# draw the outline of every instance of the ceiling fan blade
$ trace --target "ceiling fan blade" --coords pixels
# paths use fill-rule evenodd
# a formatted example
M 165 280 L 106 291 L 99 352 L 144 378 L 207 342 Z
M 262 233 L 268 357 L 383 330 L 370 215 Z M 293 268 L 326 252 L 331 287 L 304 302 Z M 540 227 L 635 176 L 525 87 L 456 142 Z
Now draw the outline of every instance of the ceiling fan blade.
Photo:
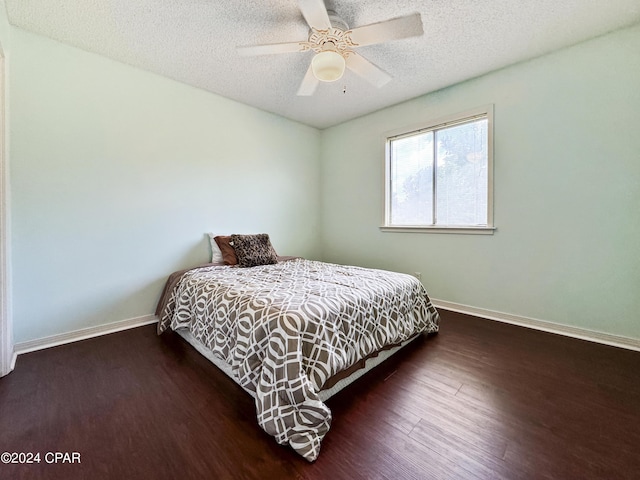
M 320 81 L 314 76 L 312 69 L 310 65 L 304 77 L 297 93 L 298 96 L 311 96 L 315 91 Z
M 268 44 L 260 45 L 239 46 L 235 48 L 239 54 L 243 56 L 253 56 L 271 54 L 275 54 L 306 51 L 304 46 L 299 42 L 289 42 L 287 43 Z
M 332 26 L 323 0 L 298 0 L 299 7 L 305 19 L 309 26 L 318 30 L 327 30 Z
M 382 70 L 355 52 L 351 52 L 346 59 L 346 67 L 373 85 L 379 88 L 381 87 L 390 81 L 392 77 Z
M 363 46 L 422 35 L 424 33 L 420 14 L 416 13 L 411 15 L 388 20 L 355 28 L 351 31 L 350 38 L 357 46 Z

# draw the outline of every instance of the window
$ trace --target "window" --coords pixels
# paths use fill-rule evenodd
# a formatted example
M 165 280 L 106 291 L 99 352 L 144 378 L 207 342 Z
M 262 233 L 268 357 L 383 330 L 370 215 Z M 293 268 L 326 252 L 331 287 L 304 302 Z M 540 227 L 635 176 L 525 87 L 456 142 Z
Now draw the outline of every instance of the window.
M 384 230 L 439 231 L 474 233 L 493 233 L 492 178 L 492 107 L 488 106 L 423 126 L 388 135 L 386 142 L 386 201 Z

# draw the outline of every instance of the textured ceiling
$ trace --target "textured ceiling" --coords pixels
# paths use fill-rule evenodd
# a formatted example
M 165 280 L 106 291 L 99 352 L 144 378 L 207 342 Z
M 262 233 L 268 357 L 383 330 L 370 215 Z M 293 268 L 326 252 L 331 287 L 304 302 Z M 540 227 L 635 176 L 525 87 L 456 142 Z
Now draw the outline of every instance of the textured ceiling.
M 424 36 L 359 48 L 359 53 L 393 76 L 393 80 L 380 89 L 371 86 L 348 70 L 338 83 L 321 83 L 313 97 L 297 97 L 296 92 L 311 59 L 312 53 L 291 53 L 248 58 L 239 56 L 234 48 L 240 45 L 307 40 L 308 28 L 294 0 L 265 0 L 258 2 L 222 0 L 5 0 L 9 21 L 13 25 L 51 38 L 319 128 L 324 128 L 520 61 L 532 58 L 640 21 L 640 0 L 365 0 L 326 0 L 327 7 L 336 11 L 352 28 L 418 12 L 422 15 Z

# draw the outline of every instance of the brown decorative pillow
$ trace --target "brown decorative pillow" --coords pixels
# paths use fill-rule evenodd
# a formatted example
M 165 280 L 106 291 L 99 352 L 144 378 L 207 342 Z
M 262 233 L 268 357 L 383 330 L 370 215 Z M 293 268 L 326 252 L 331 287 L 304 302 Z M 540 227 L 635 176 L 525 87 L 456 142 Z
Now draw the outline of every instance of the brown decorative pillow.
M 231 236 L 231 241 L 240 267 L 248 267 L 273 264 L 277 263 L 277 255 L 270 241 L 268 234 L 244 235 L 237 235 L 235 234 Z
M 234 247 L 231 243 L 231 236 L 215 236 L 214 239 L 220 250 L 222 255 L 223 262 L 227 265 L 238 265 L 238 260 L 235 252 Z

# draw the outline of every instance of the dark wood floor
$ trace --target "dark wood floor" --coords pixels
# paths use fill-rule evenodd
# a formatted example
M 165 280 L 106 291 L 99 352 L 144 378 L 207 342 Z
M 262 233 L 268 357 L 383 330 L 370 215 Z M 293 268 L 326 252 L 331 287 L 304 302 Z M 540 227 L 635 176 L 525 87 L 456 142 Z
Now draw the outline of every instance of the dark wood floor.
M 14 372 L 0 380 L 0 451 L 41 453 L 41 464 L 0 466 L 1 479 L 241 479 L 245 478 L 286 479 L 498 479 L 640 479 L 640 353 L 605 346 L 443 311 L 440 335 L 418 341 L 328 401 L 334 418 L 318 460 L 311 465 L 288 448 L 278 445 L 256 425 L 252 398 L 172 332 L 157 338 L 153 325 L 20 356 Z M 46 464 L 45 452 L 79 452 L 81 464 Z

